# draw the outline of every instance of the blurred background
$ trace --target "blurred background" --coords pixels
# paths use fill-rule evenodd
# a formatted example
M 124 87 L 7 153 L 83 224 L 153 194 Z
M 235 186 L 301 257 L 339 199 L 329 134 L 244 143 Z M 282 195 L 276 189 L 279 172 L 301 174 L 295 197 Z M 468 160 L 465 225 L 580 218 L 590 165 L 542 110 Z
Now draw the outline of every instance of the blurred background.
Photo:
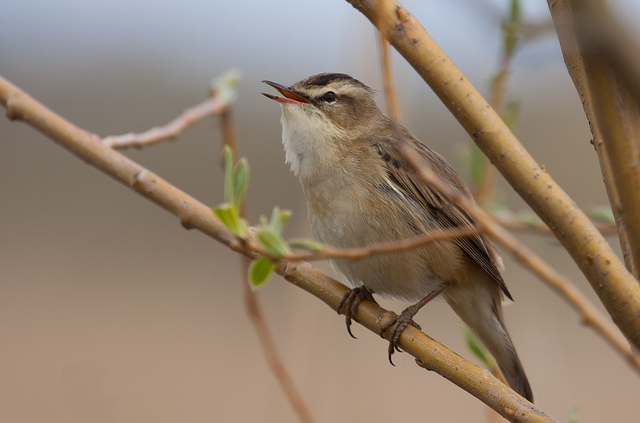
M 223 421 L 293 422 L 298 421 L 270 372 L 244 309 L 238 256 L 200 233 L 183 229 L 176 218 L 76 158 L 26 125 L 0 118 L 0 422 L 200 422 Z M 345 1 L 189 2 L 136 0 L 42 2 L 29 0 L 0 4 L 0 74 L 73 123 L 102 137 L 145 130 L 165 123 L 206 97 L 209 80 L 234 67 L 243 75 L 233 113 L 240 151 L 252 165 L 248 201 L 252 223 L 276 206 L 294 211 L 286 233 L 287 237 L 311 236 L 299 184 L 283 161 L 279 107 L 260 95 L 263 78 L 288 84 L 320 72 L 346 72 L 380 91 L 382 87 L 375 32 L 369 22 Z M 394 368 L 387 363 L 386 341 L 356 325 L 356 341 L 347 335 L 343 317 L 277 276 L 258 292 L 277 347 L 318 422 L 361 421 L 486 421 L 484 405 L 436 374 L 419 370 L 408 354 L 397 354 Z M 504 254 L 507 269 L 504 275 L 516 302 L 505 309 L 507 324 L 531 382 L 539 406 L 562 422 L 575 406 L 581 422 L 638 420 L 640 377 L 591 330 L 582 326 L 576 313 L 541 282 Z M 523 46 L 514 62 L 507 97 L 521 102 L 516 136 L 580 206 L 587 208 L 608 204 L 580 102 L 566 71 L 555 35 L 551 32 Z M 508 1 L 408 1 L 404 4 L 481 92 L 486 93 L 500 54 L 500 19 Z M 176 141 L 124 153 L 203 202 L 213 206 L 223 201 L 220 155 L 221 139 L 217 120 L 208 120 L 187 131 Z M 422 80 L 395 52 L 394 68 L 405 126 L 465 175 L 460 157 L 471 140 Z M 426 306 L 416 317 L 425 332 L 463 356 L 473 359 L 464 344 L 459 320 L 443 301 Z M 597 298 L 566 252 L 549 236 L 519 235 L 597 303 Z M 522 9 L 527 22 L 550 20 L 545 2 L 525 0 Z M 640 8 L 634 1 L 611 3 L 617 14 L 634 23 Z M 500 194 L 516 212 L 527 208 L 503 181 Z M 400 312 L 407 304 L 382 300 L 382 305 Z

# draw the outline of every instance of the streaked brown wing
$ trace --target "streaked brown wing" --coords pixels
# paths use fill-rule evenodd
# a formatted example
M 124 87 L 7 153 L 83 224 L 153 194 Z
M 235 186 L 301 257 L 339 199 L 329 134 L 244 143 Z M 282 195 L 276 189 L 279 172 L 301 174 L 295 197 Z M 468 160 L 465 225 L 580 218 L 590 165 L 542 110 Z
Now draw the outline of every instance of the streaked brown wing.
M 427 213 L 432 217 L 441 228 L 463 227 L 472 225 L 473 221 L 467 213 L 445 199 L 431 187 L 423 183 L 417 174 L 407 166 L 399 151 L 397 143 L 394 139 L 386 139 L 375 144 L 378 152 L 387 165 L 387 173 L 390 180 L 398 190 L 424 208 Z M 481 233 L 473 236 L 457 239 L 458 245 L 496 281 L 505 295 L 510 299 L 512 298 L 502 278 L 490 251 L 486 238 Z M 423 159 L 425 166 L 429 166 L 446 181 L 450 183 L 466 196 L 473 199 L 463 181 L 441 156 L 429 149 L 412 136 L 406 129 L 402 128 L 405 138 L 419 154 Z

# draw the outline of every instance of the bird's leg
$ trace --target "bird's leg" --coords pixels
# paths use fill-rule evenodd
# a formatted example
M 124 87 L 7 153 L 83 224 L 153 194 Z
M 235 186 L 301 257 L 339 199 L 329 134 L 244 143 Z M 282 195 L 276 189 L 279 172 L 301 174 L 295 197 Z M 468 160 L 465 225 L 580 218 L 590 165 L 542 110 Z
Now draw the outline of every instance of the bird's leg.
M 383 336 L 386 331 L 390 329 L 389 338 L 389 344 L 388 353 L 389 361 L 393 366 L 392 357 L 395 351 L 400 352 L 398 345 L 400 337 L 404 329 L 410 324 L 415 326 L 420 329 L 412 319 L 422 307 L 440 294 L 444 290 L 445 286 L 444 284 L 437 289 L 433 291 L 421 300 L 415 304 L 406 308 L 401 314 L 392 318 L 381 327 L 380 335 Z
M 337 308 L 338 314 L 344 314 L 346 326 L 349 334 L 352 338 L 357 339 L 352 333 L 350 327 L 352 323 L 352 318 L 356 315 L 359 304 L 364 300 L 368 300 L 377 304 L 371 292 L 364 285 L 350 290 L 349 292 L 345 294 L 339 303 Z

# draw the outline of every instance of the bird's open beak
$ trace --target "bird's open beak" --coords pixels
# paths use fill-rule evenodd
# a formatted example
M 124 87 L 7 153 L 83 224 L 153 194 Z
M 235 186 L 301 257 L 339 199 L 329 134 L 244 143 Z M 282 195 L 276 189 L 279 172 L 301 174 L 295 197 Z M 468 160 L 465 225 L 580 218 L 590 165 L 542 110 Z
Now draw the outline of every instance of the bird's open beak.
M 281 93 L 284 97 L 279 96 L 266 93 L 261 93 L 265 96 L 271 99 L 283 104 L 292 103 L 309 103 L 309 101 L 303 97 L 293 92 L 290 87 L 285 86 L 271 81 L 264 80 L 263 82 L 273 87 Z

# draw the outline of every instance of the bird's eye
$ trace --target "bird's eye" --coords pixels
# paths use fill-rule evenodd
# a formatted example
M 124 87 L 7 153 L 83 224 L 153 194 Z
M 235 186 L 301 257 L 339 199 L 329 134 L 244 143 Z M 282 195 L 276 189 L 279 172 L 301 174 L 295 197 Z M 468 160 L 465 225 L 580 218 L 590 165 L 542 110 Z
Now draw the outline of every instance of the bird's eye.
M 329 91 L 322 96 L 322 100 L 329 103 L 332 103 L 336 101 L 336 95 L 334 92 L 330 91 Z

